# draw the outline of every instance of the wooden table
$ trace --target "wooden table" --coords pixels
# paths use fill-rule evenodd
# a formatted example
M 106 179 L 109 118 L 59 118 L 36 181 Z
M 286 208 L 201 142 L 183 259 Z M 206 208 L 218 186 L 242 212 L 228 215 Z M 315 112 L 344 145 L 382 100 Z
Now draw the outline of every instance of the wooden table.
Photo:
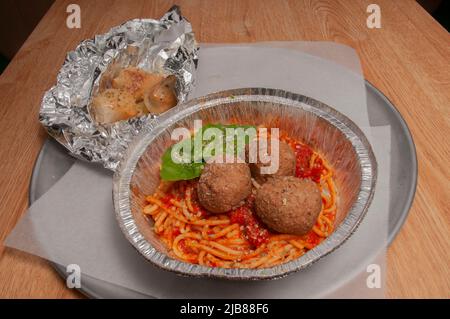
M 413 0 L 375 0 L 381 8 L 382 29 L 368 29 L 366 8 L 373 0 L 329 1 L 318 0 L 290 1 L 223 1 L 179 0 L 183 14 L 191 20 L 198 42 L 237 42 L 306 40 L 335 41 L 356 48 L 362 62 L 365 77 L 378 88 L 396 105 L 410 127 L 416 145 L 419 165 L 419 180 L 415 200 L 409 216 L 403 228 L 388 251 L 387 293 L 389 297 L 450 297 L 450 238 L 449 189 L 450 171 L 447 166 L 450 155 L 449 142 L 450 76 L 450 35 Z M 56 1 L 0 77 L 0 127 L 2 133 L 0 137 L 0 243 L 4 240 L 28 207 L 28 187 L 34 162 L 47 135 L 38 122 L 37 117 L 42 95 L 53 83 L 67 51 L 73 49 L 81 40 L 106 31 L 111 27 L 133 18 L 144 17 L 160 18 L 170 7 L 173 1 L 149 1 L 145 0 L 123 1 L 80 1 L 82 29 L 68 29 L 65 22 L 67 5 L 76 1 Z M 0 245 L 0 297 L 29 297 L 78 298 L 82 295 L 66 288 L 65 283 L 45 260 Z

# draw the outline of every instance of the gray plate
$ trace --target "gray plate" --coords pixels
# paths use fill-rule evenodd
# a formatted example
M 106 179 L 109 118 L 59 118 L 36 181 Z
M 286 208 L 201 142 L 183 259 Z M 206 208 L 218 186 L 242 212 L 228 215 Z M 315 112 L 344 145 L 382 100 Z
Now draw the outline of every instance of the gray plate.
M 414 144 L 408 127 L 398 111 L 387 98 L 370 83 L 366 82 L 368 111 L 370 126 L 378 126 L 391 125 L 391 174 L 390 178 L 391 200 L 389 206 L 389 220 L 388 241 L 391 243 L 405 221 L 412 203 L 416 187 L 417 177 L 417 162 Z M 75 160 L 67 154 L 65 149 L 54 141 L 49 139 L 44 143 L 34 167 L 30 186 L 29 197 L 30 204 L 32 203 L 48 190 L 71 166 Z M 89 297 L 96 298 L 149 298 L 149 296 L 85 275 L 82 276 L 83 288 L 79 290 Z M 65 267 L 54 264 L 56 270 L 65 278 Z

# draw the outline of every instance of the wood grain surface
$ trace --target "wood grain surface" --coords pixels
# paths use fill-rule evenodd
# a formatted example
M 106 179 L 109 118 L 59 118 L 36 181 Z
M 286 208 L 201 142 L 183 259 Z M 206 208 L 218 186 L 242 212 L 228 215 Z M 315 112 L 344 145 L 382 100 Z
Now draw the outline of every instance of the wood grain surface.
M 233 43 L 278 40 L 305 40 L 334 41 L 348 45 L 356 49 L 360 57 L 365 77 L 385 94 L 397 107 L 410 127 L 417 149 L 419 172 L 417 192 L 410 214 L 404 226 L 388 251 L 387 295 L 392 298 L 403 297 L 450 297 L 450 200 L 449 193 L 450 172 L 448 168 L 450 124 L 450 35 L 413 0 L 373 0 L 326 1 L 322 0 L 264 1 L 230 1 L 178 0 L 183 13 L 191 22 L 199 42 Z M 160 18 L 175 2 L 138 0 L 130 1 L 78 1 L 56 1 L 0 77 L 0 241 L 1 243 L 27 209 L 28 187 L 34 162 L 47 135 L 37 121 L 41 96 L 53 83 L 67 51 L 71 50 L 81 41 L 132 18 Z M 78 298 L 82 295 L 66 288 L 65 283 L 45 260 L 41 259 L 0 245 L 0 297 L 65 298 Z M 69 3 L 80 3 L 82 29 L 67 29 L 65 22 L 67 16 L 66 8 Z M 382 17 L 382 29 L 366 28 L 367 5 L 374 2 L 380 5 Z

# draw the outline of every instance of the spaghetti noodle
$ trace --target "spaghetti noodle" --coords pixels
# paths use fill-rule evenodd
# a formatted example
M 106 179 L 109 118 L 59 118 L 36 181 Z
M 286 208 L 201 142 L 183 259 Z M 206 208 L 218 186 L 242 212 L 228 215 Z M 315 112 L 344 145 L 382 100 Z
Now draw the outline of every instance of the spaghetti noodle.
M 199 205 L 196 192 L 198 179 L 186 181 L 168 182 L 162 182 L 154 194 L 146 197 L 148 204 L 143 209 L 143 214 L 154 221 L 154 231 L 165 244 L 174 257 L 186 262 L 212 267 L 235 268 L 267 268 L 296 259 L 319 244 L 333 232 L 336 213 L 336 191 L 333 179 L 333 170 L 322 156 L 308 146 L 282 134 L 280 140 L 286 142 L 295 150 L 296 158 L 296 176 L 300 178 L 308 178 L 315 182 L 321 190 L 322 202 L 322 209 L 314 226 L 306 235 L 300 236 L 274 233 L 270 231 L 257 219 L 253 209 L 254 194 L 250 195 L 246 200 L 244 205 L 226 214 L 210 214 Z M 254 187 L 259 187 L 255 182 Z

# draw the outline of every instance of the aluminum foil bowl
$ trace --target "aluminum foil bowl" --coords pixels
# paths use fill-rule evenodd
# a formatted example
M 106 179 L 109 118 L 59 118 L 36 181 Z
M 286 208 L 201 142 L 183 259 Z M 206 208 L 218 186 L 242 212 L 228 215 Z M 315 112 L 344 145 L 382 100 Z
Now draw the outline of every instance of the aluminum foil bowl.
M 307 97 L 280 90 L 260 88 L 249 88 L 224 91 L 190 101 L 176 110 L 172 110 L 160 117 L 137 138 L 130 145 L 114 176 L 113 185 L 113 198 L 117 220 L 124 234 L 131 244 L 149 261 L 159 267 L 182 275 L 240 280 L 258 280 L 279 278 L 308 266 L 339 247 L 350 237 L 364 217 L 373 196 L 377 173 L 377 166 L 375 158 L 368 141 L 362 132 L 351 120 L 325 104 Z M 319 245 L 296 260 L 269 268 L 257 269 L 229 269 L 201 266 L 183 262 L 173 258 L 154 233 L 150 223 L 143 215 L 142 208 L 145 203 L 145 196 L 153 193 L 159 182 L 160 157 L 168 146 L 174 143 L 170 138 L 171 131 L 178 127 L 192 128 L 194 119 L 202 119 L 204 123 L 226 123 L 233 119 L 237 119 L 244 124 L 263 125 L 267 127 L 278 127 L 286 132 L 292 137 L 305 142 L 321 152 L 334 168 L 338 197 L 337 215 L 335 231 Z

